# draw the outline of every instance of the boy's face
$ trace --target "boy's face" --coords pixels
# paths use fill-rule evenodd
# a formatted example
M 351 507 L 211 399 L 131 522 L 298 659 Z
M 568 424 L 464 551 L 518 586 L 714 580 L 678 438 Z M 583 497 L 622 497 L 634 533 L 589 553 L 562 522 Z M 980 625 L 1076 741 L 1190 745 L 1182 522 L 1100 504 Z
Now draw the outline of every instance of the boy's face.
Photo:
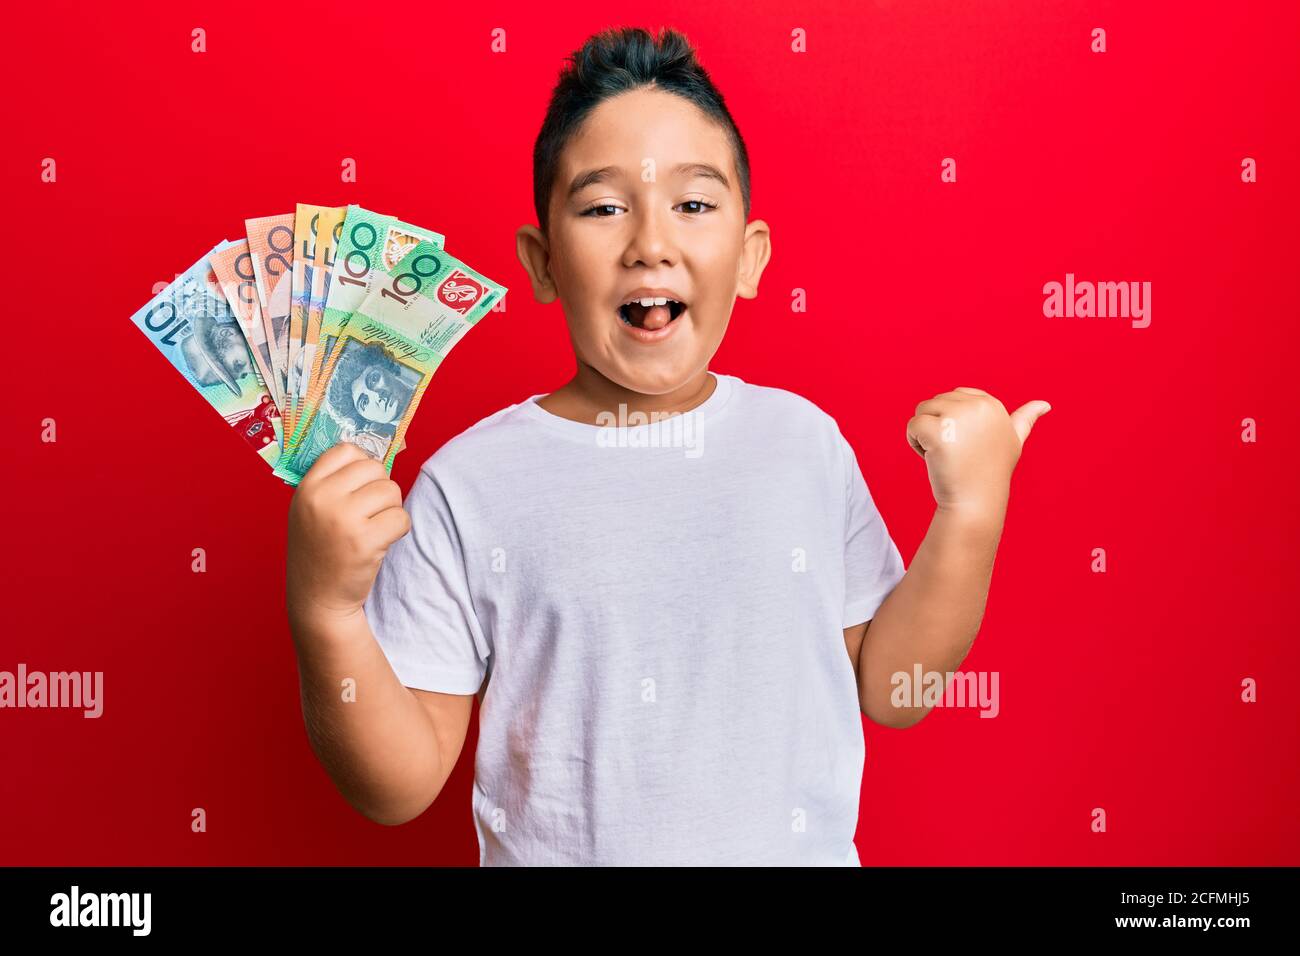
M 727 135 L 693 104 L 661 90 L 642 88 L 602 101 L 564 150 L 550 200 L 550 224 L 546 235 L 531 225 L 518 230 L 519 257 L 529 274 L 538 302 L 561 300 L 580 371 L 584 364 L 617 385 L 642 394 L 663 395 L 681 387 L 703 372 L 722 341 L 737 294 L 752 299 L 770 252 L 767 225 L 759 220 L 747 224 L 733 154 Z M 659 296 L 678 300 L 685 306 L 619 308 L 641 289 L 666 290 Z

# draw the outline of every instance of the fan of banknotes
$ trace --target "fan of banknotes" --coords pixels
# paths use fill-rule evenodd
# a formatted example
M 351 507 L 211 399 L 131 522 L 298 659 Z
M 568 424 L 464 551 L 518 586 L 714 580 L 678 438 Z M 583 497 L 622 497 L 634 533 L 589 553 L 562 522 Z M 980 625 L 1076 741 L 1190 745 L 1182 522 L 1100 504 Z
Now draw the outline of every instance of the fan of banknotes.
M 355 444 L 390 470 L 420 399 L 434 371 L 456 343 L 490 311 L 499 308 L 507 290 L 444 251 L 444 235 L 354 205 L 332 207 L 298 204 L 294 213 L 245 220 L 247 238 L 222 241 L 131 317 L 168 360 L 285 482 L 295 486 L 321 453 L 343 440 Z

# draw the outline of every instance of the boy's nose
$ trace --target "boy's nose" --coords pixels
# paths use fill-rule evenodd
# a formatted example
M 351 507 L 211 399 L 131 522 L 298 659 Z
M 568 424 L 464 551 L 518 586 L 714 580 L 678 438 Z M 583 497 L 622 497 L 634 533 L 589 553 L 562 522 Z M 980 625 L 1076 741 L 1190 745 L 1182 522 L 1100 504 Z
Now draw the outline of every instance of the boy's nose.
M 640 264 L 652 266 L 662 263 L 671 264 L 675 258 L 675 252 L 672 248 L 671 235 L 671 228 L 662 223 L 654 213 L 645 213 L 637 215 L 632 237 L 629 244 L 628 255 L 636 257 L 634 262 L 625 262 L 626 266 Z
M 632 236 L 628 244 L 628 256 L 636 256 L 636 260 L 626 264 L 657 265 L 661 263 L 671 263 L 676 254 L 672 247 L 672 209 L 655 208 L 659 204 L 651 204 L 651 208 L 643 207 L 629 214 L 632 219 Z

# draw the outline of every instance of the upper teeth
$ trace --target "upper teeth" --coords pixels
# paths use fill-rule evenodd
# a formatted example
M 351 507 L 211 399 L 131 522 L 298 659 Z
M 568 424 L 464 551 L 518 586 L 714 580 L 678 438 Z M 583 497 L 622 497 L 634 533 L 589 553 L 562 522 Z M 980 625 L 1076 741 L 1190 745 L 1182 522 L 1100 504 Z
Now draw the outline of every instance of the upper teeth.
M 623 304 L 626 305 L 634 303 L 638 303 L 644 307 L 649 307 L 657 305 L 665 305 L 670 301 L 677 301 L 671 300 L 665 297 L 655 297 L 651 298 L 632 299 Z

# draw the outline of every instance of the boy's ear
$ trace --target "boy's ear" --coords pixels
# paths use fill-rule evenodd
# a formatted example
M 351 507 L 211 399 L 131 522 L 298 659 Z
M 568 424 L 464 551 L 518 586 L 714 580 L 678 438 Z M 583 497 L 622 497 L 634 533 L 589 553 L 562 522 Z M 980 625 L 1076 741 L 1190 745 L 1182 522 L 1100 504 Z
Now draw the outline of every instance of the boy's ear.
M 550 276 L 549 267 L 549 248 L 545 235 L 534 225 L 523 225 L 517 231 L 517 255 L 529 278 L 536 301 L 544 305 L 557 299 L 558 292 Z
M 771 255 L 770 232 L 768 225 L 762 220 L 754 220 L 746 225 L 737 280 L 737 296 L 751 299 L 757 297 L 759 280 Z

